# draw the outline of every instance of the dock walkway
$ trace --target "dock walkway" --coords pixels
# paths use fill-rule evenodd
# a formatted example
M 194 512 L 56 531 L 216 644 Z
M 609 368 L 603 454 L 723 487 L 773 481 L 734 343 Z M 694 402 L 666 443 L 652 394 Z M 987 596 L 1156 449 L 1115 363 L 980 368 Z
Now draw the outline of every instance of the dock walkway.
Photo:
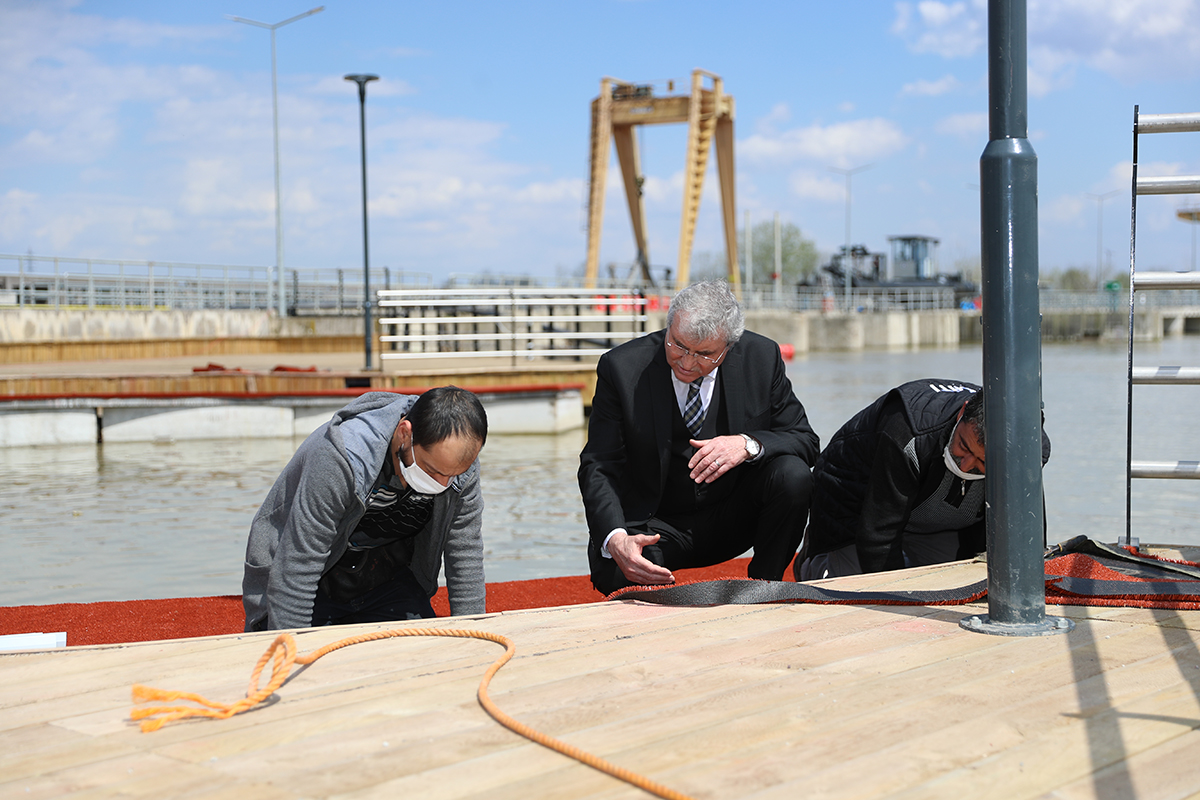
M 1175 798 L 1200 794 L 1200 655 L 1197 651 L 1200 612 L 1051 606 L 1049 611 L 1077 621 L 1069 634 L 1029 638 L 994 637 L 964 631 L 957 621 L 983 607 L 869 607 L 794 605 L 669 607 L 621 601 L 414 623 L 493 632 L 514 639 L 518 654 L 491 682 L 491 699 L 515 719 L 696 798 L 1116 798 Z M 228 720 L 187 720 L 144 734 L 129 718 L 132 684 L 195 692 L 217 701 L 242 697 L 251 668 L 275 635 L 264 633 L 0 655 L 0 797 L 202 797 L 641 798 L 649 795 L 500 728 L 479 706 L 474 696 L 483 671 L 501 652 L 490 642 L 439 638 L 399 638 L 350 646 L 292 674 L 269 704 Z M 838 589 L 925 589 L 967 585 L 985 577 L 983 563 L 963 563 L 835 580 Z M 299 632 L 300 652 L 385 625 L 363 625 Z
M 420 391 L 449 383 L 478 392 L 486 408 L 493 433 L 556 433 L 581 427 L 595 387 L 595 359 L 543 359 L 512 364 L 491 359 L 419 359 L 411 364 L 389 361 L 388 371 L 366 371 L 362 351 L 292 351 L 265 347 L 225 353 L 201 352 L 132 358 L 0 363 L 0 446 L 84 443 L 98 441 L 152 441 L 169 438 L 305 436 L 354 396 L 368 390 Z
M 577 362 L 540 360 L 513 365 L 490 359 L 420 359 L 411 364 L 388 362 L 386 371 L 365 371 L 363 351 L 310 351 L 282 349 L 241 352 L 202 352 L 131 358 L 106 358 L 0 363 L 0 399 L 36 396 L 118 396 L 160 394 L 232 394 L 325 392 L 364 387 L 379 389 L 426 388 L 450 383 L 470 387 L 581 385 L 588 405 L 594 392 L 595 358 Z

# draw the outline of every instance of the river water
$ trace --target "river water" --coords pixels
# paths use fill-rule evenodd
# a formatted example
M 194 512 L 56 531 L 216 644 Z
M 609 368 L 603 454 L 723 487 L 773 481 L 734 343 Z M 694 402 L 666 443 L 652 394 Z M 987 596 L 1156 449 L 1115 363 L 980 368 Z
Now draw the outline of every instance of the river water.
M 248 522 L 300 440 L 266 439 L 0 449 L 0 559 L 6 574 L 0 585 L 0 606 L 239 594 Z M 1047 431 L 1053 443 L 1053 456 L 1044 471 L 1049 539 L 1056 542 L 1081 534 L 1110 543 L 1125 531 L 1126 353 L 1123 345 L 1085 342 L 1043 346 L 1043 380 Z M 483 451 L 485 568 L 489 582 L 586 573 L 586 528 L 575 476 L 584 434 L 580 430 L 555 436 L 492 436 Z M 814 427 L 825 443 L 843 422 L 893 385 L 926 376 L 980 382 L 982 354 L 978 347 L 899 352 L 819 353 L 796 358 L 788 372 Z M 1135 460 L 1197 460 L 1200 456 L 1200 417 L 1187 410 L 1200 408 L 1200 387 L 1145 387 L 1135 389 Z M 1142 541 L 1200 545 L 1200 481 L 1135 481 L 1132 530 Z M 1138 365 L 1200 365 L 1200 336 L 1137 345 Z

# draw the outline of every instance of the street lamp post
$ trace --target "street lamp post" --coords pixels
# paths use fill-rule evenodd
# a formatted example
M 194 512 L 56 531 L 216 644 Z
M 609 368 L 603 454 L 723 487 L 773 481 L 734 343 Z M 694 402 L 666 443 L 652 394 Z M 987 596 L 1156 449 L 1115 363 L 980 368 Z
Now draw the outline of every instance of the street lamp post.
M 851 238 L 851 179 L 853 174 L 870 168 L 874 164 L 868 164 L 848 169 L 831 167 L 830 170 L 844 175 L 846 180 L 846 198 L 845 221 L 846 248 L 843 260 L 844 278 L 844 301 L 846 312 L 850 313 L 852 306 L 852 270 L 851 251 L 852 247 Z
M 367 191 L 366 150 L 365 125 L 365 109 L 366 87 L 370 81 L 378 80 L 378 76 L 371 74 L 352 74 L 344 76 L 345 80 L 357 83 L 360 103 L 360 120 L 363 232 L 364 286 L 364 329 L 365 369 L 369 371 L 372 367 L 372 322 L 369 268 Z
M 286 315 L 284 275 L 283 237 L 281 219 L 281 199 L 277 91 L 276 46 L 275 33 L 276 29 L 303 18 L 317 13 L 323 10 L 324 6 L 320 6 L 278 23 L 270 24 L 235 16 L 227 16 L 230 20 L 269 29 L 271 34 L 272 101 L 273 107 L 275 214 L 276 242 L 277 300 L 278 313 L 280 318 Z
M 1103 220 L 1102 212 L 1104 202 L 1107 198 L 1121 193 L 1124 190 L 1113 190 L 1102 194 L 1097 195 L 1089 192 L 1089 196 L 1097 200 L 1097 231 L 1096 254 L 1096 271 L 1097 287 L 1103 289 L 1102 266 L 1102 242 Z

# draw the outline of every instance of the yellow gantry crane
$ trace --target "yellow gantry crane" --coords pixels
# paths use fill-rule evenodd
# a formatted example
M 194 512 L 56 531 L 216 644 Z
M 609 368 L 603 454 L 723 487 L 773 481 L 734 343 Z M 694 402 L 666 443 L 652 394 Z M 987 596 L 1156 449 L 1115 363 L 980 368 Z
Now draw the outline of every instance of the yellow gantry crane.
M 721 77 L 698 68 L 692 72 L 690 94 L 655 96 L 652 84 L 632 84 L 608 77 L 602 78 L 600 94 L 591 104 L 590 181 L 586 278 L 588 288 L 596 286 L 610 140 L 614 143 L 619 161 L 643 278 L 651 283 L 642 196 L 642 178 L 634 132 L 635 126 L 687 122 L 688 128 L 676 288 L 687 286 L 696 221 L 711 144 L 715 144 L 720 186 L 729 283 L 736 289 L 740 288 L 740 274 L 737 259 L 734 182 L 734 98 L 724 93 Z M 667 93 L 674 90 L 670 81 Z

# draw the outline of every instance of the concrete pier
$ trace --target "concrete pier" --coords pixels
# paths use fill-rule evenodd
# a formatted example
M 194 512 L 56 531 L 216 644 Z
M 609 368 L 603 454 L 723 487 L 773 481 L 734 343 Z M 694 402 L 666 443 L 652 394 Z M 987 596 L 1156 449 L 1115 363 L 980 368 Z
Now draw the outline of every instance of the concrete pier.
M 200 396 L 80 397 L 0 399 L 0 447 L 119 442 L 151 442 L 208 439 L 246 439 L 304 437 L 329 420 L 333 413 L 354 398 L 356 391 L 307 396 L 211 397 Z M 499 391 L 477 390 L 488 416 L 490 434 L 555 434 L 580 428 L 585 424 L 581 386 L 539 387 Z
M 553 433 L 581 426 L 595 388 L 595 357 L 500 359 L 484 356 L 454 359 L 386 360 L 382 369 L 364 370 L 361 319 L 350 317 L 275 318 L 265 312 L 0 309 L 0 446 L 195 438 L 304 436 L 354 395 L 364 390 L 418 390 L 454 383 L 482 394 L 496 433 Z M 863 313 L 750 310 L 746 327 L 790 347 L 793 353 L 954 347 L 981 341 L 982 326 L 979 312 L 951 310 Z M 1043 339 L 1124 338 L 1126 320 L 1102 311 L 1054 311 L 1042 314 Z M 1136 336 L 1146 340 L 1200 331 L 1200 308 L 1151 308 L 1137 314 Z M 665 327 L 665 312 L 651 312 L 647 329 Z
M 131 359 L 226 357 L 237 355 L 344 353 L 363 350 L 362 317 L 332 316 L 278 318 L 266 311 L 99 310 L 30 308 L 0 310 L 0 365 Z M 896 348 L 950 347 L 981 342 L 980 312 L 945 309 L 864 313 L 770 310 L 748 310 L 746 327 L 792 347 L 795 353 Z M 1119 308 L 1109 311 L 1091 309 L 1042 311 L 1042 336 L 1047 340 L 1125 337 L 1127 328 L 1127 314 Z M 1138 311 L 1135 322 L 1138 339 L 1155 340 L 1166 336 L 1200 332 L 1200 307 L 1156 307 Z M 649 331 L 665 326 L 665 312 L 649 312 Z M 410 369 L 401 361 L 388 361 L 383 368 L 390 373 Z M 387 345 L 374 340 L 371 351 L 379 354 Z

